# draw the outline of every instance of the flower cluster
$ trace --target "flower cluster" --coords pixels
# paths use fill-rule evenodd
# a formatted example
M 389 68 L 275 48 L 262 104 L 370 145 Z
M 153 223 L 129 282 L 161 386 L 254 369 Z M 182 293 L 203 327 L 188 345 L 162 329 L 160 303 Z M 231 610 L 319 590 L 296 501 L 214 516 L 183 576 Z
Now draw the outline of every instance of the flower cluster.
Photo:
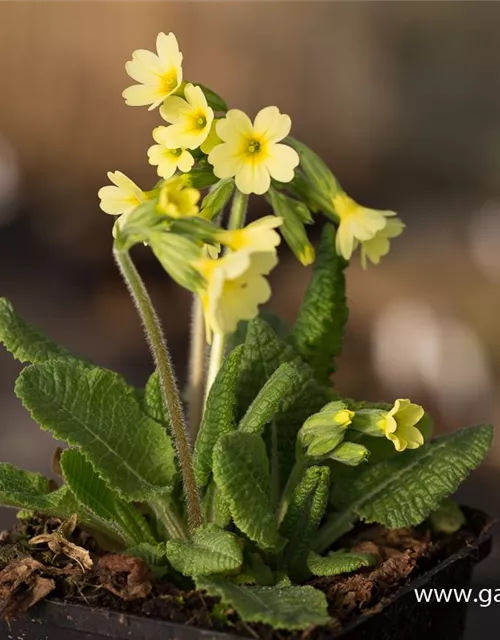
M 150 191 L 144 191 L 120 171 L 107 173 L 112 185 L 100 189 L 101 208 L 107 213 L 119 217 L 112 233 L 118 240 L 128 234 L 129 244 L 142 241 L 150 247 L 166 270 L 175 280 L 199 295 L 203 305 L 208 340 L 213 333 L 227 334 L 234 331 L 239 321 L 253 318 L 258 312 L 258 307 L 270 298 L 270 288 L 266 277 L 277 263 L 276 248 L 280 240 L 277 228 L 300 262 L 307 266 L 315 261 L 315 251 L 308 238 L 306 226 L 314 222 L 312 214 L 321 211 L 337 225 L 335 249 L 347 261 L 359 245 L 363 267 L 369 261 L 376 264 L 388 253 L 390 240 L 401 234 L 404 226 L 394 212 L 369 209 L 359 205 L 345 193 L 323 161 L 305 145 L 290 137 L 291 119 L 275 106 L 262 108 L 253 121 L 240 109 L 228 109 L 223 99 L 207 87 L 184 80 L 182 64 L 183 57 L 174 33 L 159 33 L 155 53 L 144 49 L 135 51 L 125 70 L 138 83 L 122 91 L 127 105 L 157 109 L 164 123 L 152 130 L 154 144 L 147 151 L 149 163 L 155 167 L 160 180 Z M 264 195 L 275 214 L 243 228 L 246 202 L 240 199 L 250 194 Z M 222 228 L 218 219 L 232 196 L 236 219 L 229 222 L 230 230 Z M 211 188 L 203 200 L 200 189 Z M 141 214 L 133 217 L 129 214 L 141 207 Z M 144 207 L 149 207 L 151 215 L 144 215 Z M 171 235 L 167 241 L 161 235 L 166 233 Z
M 299 431 L 299 442 L 306 456 L 310 458 L 331 459 L 355 466 L 368 458 L 370 452 L 365 443 L 359 441 L 362 436 L 384 437 L 392 442 L 396 451 L 401 452 L 407 449 L 415 449 L 424 444 L 424 436 L 418 427 L 424 417 L 424 409 L 419 405 L 412 403 L 407 399 L 397 399 L 390 409 L 374 407 L 351 410 L 344 401 L 336 401 L 328 404 L 319 412 L 309 417 Z M 348 428 L 353 435 L 350 439 L 346 439 Z

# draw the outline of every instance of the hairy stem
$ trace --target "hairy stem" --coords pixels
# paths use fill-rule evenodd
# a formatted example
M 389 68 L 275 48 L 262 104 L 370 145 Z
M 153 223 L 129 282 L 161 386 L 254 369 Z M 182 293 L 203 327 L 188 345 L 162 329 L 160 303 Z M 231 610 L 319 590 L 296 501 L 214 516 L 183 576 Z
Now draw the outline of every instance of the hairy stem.
M 205 366 L 205 335 L 204 316 L 201 301 L 197 295 L 193 296 L 190 350 L 189 375 L 188 402 L 188 422 L 190 430 L 192 443 L 195 442 L 198 430 L 202 419 L 204 398 L 203 393 Z
M 215 333 L 213 337 L 212 346 L 210 356 L 205 396 L 205 403 L 218 372 L 221 366 L 224 355 L 225 347 L 226 335 L 222 333 Z M 228 229 L 233 231 L 244 226 L 249 196 L 236 190 L 234 195 L 230 214 L 228 222 Z
M 183 482 L 184 494 L 186 499 L 190 529 L 193 530 L 202 523 L 202 515 L 200 501 L 193 471 L 191 448 L 183 411 L 170 357 L 165 339 L 161 327 L 160 322 L 145 286 L 130 257 L 128 251 L 118 250 L 115 246 L 114 253 L 115 259 L 129 290 L 143 324 L 146 336 L 151 349 L 160 380 L 163 400 L 169 414 L 172 433 L 175 444 Z

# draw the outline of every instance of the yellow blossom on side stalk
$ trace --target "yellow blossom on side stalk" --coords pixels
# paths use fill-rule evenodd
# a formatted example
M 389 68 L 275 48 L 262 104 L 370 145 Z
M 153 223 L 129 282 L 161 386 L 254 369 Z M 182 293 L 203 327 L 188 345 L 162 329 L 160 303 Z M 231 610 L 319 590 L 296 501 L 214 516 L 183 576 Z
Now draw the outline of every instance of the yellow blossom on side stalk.
M 287 145 L 278 143 L 289 134 L 291 127 L 291 120 L 289 116 L 280 113 L 277 107 L 271 106 L 263 109 L 258 113 L 253 124 L 245 113 L 236 109 L 229 110 L 224 118 L 217 123 L 216 131 L 223 142 L 215 147 L 209 154 L 209 162 L 213 165 L 215 175 L 222 179 L 235 177 L 236 186 L 244 194 L 254 193 L 261 195 L 268 191 L 272 178 L 281 182 L 290 182 L 294 176 L 294 169 L 299 165 L 299 157 L 296 151 Z
M 215 233 L 214 237 L 217 241 L 235 251 L 245 249 L 251 252 L 266 252 L 274 250 L 279 244 L 281 240 L 280 236 L 274 229 L 280 226 L 283 219 L 275 216 L 266 216 L 240 229 L 232 230 L 221 230 Z
M 200 192 L 196 189 L 186 186 L 182 177 L 177 177 L 170 180 L 164 183 L 160 190 L 157 208 L 158 212 L 167 215 L 172 218 L 178 218 L 191 217 L 197 215 L 199 211 L 197 204 L 201 196 Z
M 114 186 L 109 185 L 101 188 L 98 192 L 98 196 L 100 199 L 100 208 L 106 213 L 113 215 L 117 215 L 128 214 L 139 205 L 153 198 L 155 191 L 149 192 L 145 192 L 138 187 L 133 181 L 120 171 L 108 172 L 107 176 Z
M 214 112 L 208 105 L 206 98 L 201 88 L 189 83 L 184 88 L 185 99 L 178 96 L 172 96 L 166 99 L 160 109 L 160 114 L 167 122 L 172 123 L 165 131 L 163 135 L 164 144 L 170 148 L 196 149 L 206 140 L 209 135 L 214 117 Z
M 251 252 L 244 250 L 230 253 L 217 260 L 207 259 L 196 261 L 193 265 L 201 274 L 205 281 L 205 287 L 199 291 L 205 317 L 207 339 L 210 343 L 211 333 L 229 334 L 235 332 L 239 320 L 250 320 L 257 315 L 259 305 L 268 301 L 271 294 L 270 286 L 264 276 L 268 275 L 278 262 L 276 251 L 260 252 Z
M 122 94 L 128 106 L 141 106 L 150 105 L 149 110 L 153 109 L 161 104 L 164 100 L 178 89 L 182 82 L 182 61 L 183 57 L 179 50 L 177 39 L 173 33 L 160 33 L 156 40 L 157 54 L 143 49 L 133 51 L 132 60 L 127 62 L 125 66 L 128 75 L 139 83 L 124 90 Z
M 420 421 L 424 414 L 424 409 L 419 405 L 411 403 L 409 399 L 397 399 L 394 404 L 393 408 L 383 417 L 378 420 L 377 425 L 383 432 L 386 437 L 393 442 L 396 450 L 400 452 L 406 449 L 415 449 L 424 444 L 424 439 L 421 432 L 415 425 Z
M 351 259 L 352 254 L 358 243 L 370 240 L 374 238 L 376 234 L 384 229 L 386 225 L 386 217 L 397 215 L 393 212 L 389 211 L 381 211 L 364 207 L 357 203 L 345 193 L 340 193 L 333 198 L 333 205 L 336 213 L 339 219 L 339 225 L 336 236 L 336 249 L 338 254 L 343 256 L 347 260 Z
M 389 218 L 386 222 L 386 226 L 381 230 L 376 233 L 374 237 L 369 240 L 361 242 L 361 266 L 366 269 L 368 259 L 374 264 L 379 264 L 381 258 L 389 252 L 390 248 L 390 244 L 389 240 L 398 237 L 403 231 L 406 225 L 398 218 Z M 381 212 L 386 216 L 394 212 Z
M 149 164 L 153 165 L 157 165 L 157 172 L 160 177 L 167 179 L 173 176 L 177 169 L 186 173 L 190 171 L 194 164 L 194 159 L 190 152 L 185 149 L 179 148 L 169 148 L 166 142 L 167 138 L 166 133 L 169 128 L 161 126 L 154 129 L 152 134 L 154 139 L 158 144 L 151 146 L 148 151 Z

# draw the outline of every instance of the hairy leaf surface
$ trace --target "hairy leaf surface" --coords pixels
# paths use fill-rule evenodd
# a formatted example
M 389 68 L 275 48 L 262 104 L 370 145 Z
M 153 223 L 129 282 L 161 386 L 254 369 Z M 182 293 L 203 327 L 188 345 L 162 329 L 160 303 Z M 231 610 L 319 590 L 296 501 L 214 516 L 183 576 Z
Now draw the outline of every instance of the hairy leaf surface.
M 42 331 L 26 323 L 15 311 L 11 303 L 6 298 L 0 298 L 0 340 L 8 351 L 20 362 L 41 363 L 54 358 L 77 358 L 64 348 L 58 345 L 46 337 Z
M 294 490 L 284 519 L 280 528 L 280 534 L 289 540 L 284 552 L 284 563 L 292 573 L 301 573 L 304 569 L 311 540 L 323 517 L 329 494 L 329 469 L 325 466 L 312 466 L 307 469 L 302 479 Z
M 212 455 L 214 447 L 221 436 L 236 429 L 237 421 L 237 388 L 240 363 L 243 355 L 244 346 L 239 346 L 227 356 L 213 384 L 209 394 L 202 422 L 195 445 L 194 466 L 196 481 L 200 487 L 204 487 L 209 480 L 212 469 Z
M 61 466 L 65 479 L 78 501 L 82 504 L 92 513 L 96 520 L 104 522 L 108 528 L 114 529 L 126 544 L 130 545 L 145 542 L 155 542 L 147 524 L 135 507 L 122 500 L 97 474 L 90 463 L 81 452 L 74 449 L 70 449 L 63 452 L 61 456 Z
M 270 487 L 269 464 L 263 440 L 257 435 L 237 431 L 226 435 L 219 439 L 213 453 L 213 473 L 217 487 L 229 507 L 233 520 L 240 530 L 263 549 L 268 550 L 279 548 L 283 542 L 279 535 L 274 513 L 270 499 Z
M 465 428 L 443 436 L 415 450 L 405 452 L 367 467 L 358 474 L 345 476 L 346 482 L 337 482 L 333 487 L 332 498 L 335 506 L 351 511 L 367 522 L 378 522 L 389 528 L 397 528 L 419 524 L 433 511 L 437 509 L 443 498 L 454 492 L 458 486 L 482 460 L 490 447 L 493 431 L 490 425 Z
M 305 381 L 296 365 L 283 362 L 270 377 L 259 392 L 239 424 L 239 430 L 247 432 L 260 434 L 266 425 L 278 414 L 289 408 L 296 399 L 298 392 Z
M 346 300 L 344 271 L 348 263 L 335 252 L 335 231 L 333 225 L 326 225 L 318 249 L 318 254 L 313 269 L 313 275 L 292 332 L 291 339 L 301 356 L 313 369 L 319 381 L 324 384 L 328 384 L 330 375 L 335 369 L 334 360 L 341 352 L 344 329 L 348 315 Z
M 315 553 L 310 553 L 307 558 L 307 566 L 311 573 L 317 576 L 326 576 L 335 575 L 352 572 L 364 567 L 368 567 L 376 565 L 376 558 L 370 554 L 362 553 L 355 553 L 339 551 L 329 553 L 329 554 L 323 557 Z
M 144 414 L 132 388 L 118 375 L 107 370 L 90 369 L 75 361 L 54 360 L 43 364 L 30 366 L 22 371 L 16 384 L 16 393 L 33 417 L 42 427 L 73 446 L 81 447 L 97 472 L 126 500 L 146 500 L 152 495 L 170 490 L 175 475 L 174 454 L 170 439 L 161 425 L 152 420 Z
M 213 524 L 209 524 L 196 530 L 192 541 L 169 540 L 166 544 L 167 556 L 174 569 L 187 576 L 198 576 L 235 573 L 241 568 L 243 561 L 242 544 L 234 534 L 224 530 Z
M 201 578 L 196 581 L 198 588 L 213 596 L 220 596 L 222 600 L 235 608 L 242 620 L 249 622 L 259 622 L 271 625 L 277 629 L 285 629 L 289 630 L 304 629 L 312 625 L 318 625 L 327 624 L 330 620 L 328 615 L 326 598 L 322 592 L 309 586 L 303 586 L 263 587 L 239 585 L 223 579 Z

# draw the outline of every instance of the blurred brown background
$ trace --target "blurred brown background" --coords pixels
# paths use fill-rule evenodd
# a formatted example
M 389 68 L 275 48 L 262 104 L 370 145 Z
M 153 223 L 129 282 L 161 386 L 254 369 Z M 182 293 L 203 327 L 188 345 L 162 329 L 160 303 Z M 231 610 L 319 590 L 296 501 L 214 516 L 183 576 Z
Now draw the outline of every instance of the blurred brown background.
M 120 92 L 131 83 L 123 68 L 135 48 L 153 48 L 158 31 L 175 31 L 184 55 L 184 77 L 209 85 L 234 105 L 253 114 L 261 107 L 274 103 L 293 118 L 293 133 L 323 155 L 347 190 L 361 203 L 398 210 L 409 227 L 380 266 L 361 271 L 355 258 L 348 277 L 351 318 L 337 387 L 346 394 L 374 399 L 410 396 L 435 412 L 439 432 L 482 421 L 500 422 L 500 38 L 500 4 L 485 2 L 420 3 L 336 2 L 0 2 L 0 294 L 10 297 L 21 313 L 44 328 L 53 338 L 103 365 L 118 368 L 133 382 L 142 383 L 152 366 L 135 314 L 109 255 L 111 220 L 99 210 L 96 191 L 107 182 L 106 171 L 120 169 L 146 189 L 155 183 L 155 172 L 146 159 L 152 128 L 159 124 L 159 113 L 125 106 Z M 0 358 L 0 394 L 3 418 L 0 429 L 0 458 L 33 470 L 49 472 L 53 441 L 34 426 L 11 393 L 18 366 L 2 351 Z M 189 323 L 189 296 L 171 285 L 144 251 L 139 262 L 158 304 L 181 373 Z M 284 250 L 281 267 L 273 276 L 274 298 L 271 306 L 291 322 L 310 274 Z M 498 437 L 489 459 L 461 491 L 461 499 L 500 514 L 500 441 Z M 500 578 L 500 560 L 497 555 L 482 566 L 480 579 Z M 254 212 L 266 210 L 254 201 Z M 3 513 L 1 524 L 12 519 Z

